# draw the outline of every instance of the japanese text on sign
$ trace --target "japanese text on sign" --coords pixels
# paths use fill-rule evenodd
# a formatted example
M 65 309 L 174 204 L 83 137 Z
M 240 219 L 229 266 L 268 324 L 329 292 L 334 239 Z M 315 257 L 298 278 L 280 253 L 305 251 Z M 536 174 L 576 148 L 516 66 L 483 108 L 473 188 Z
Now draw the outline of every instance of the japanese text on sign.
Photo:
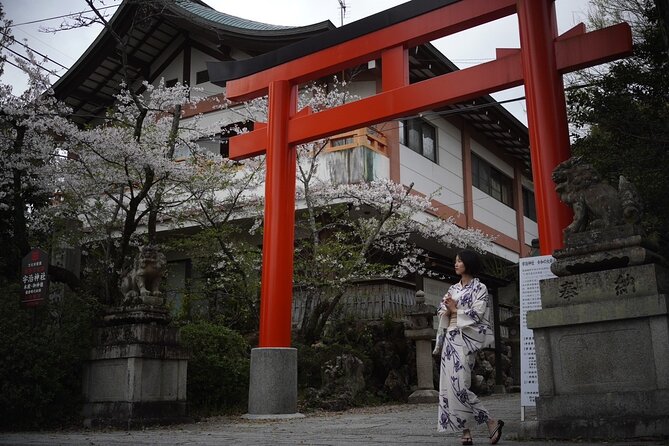
M 38 304 L 47 296 L 49 283 L 48 278 L 48 260 L 47 253 L 40 249 L 35 248 L 22 259 L 22 302 L 30 307 Z
M 544 279 L 556 277 L 549 268 L 554 261 L 552 255 L 523 258 L 519 262 L 520 274 L 519 279 L 520 295 L 520 334 L 521 378 L 521 406 L 536 406 L 535 400 L 538 395 L 538 378 L 535 347 L 532 329 L 528 329 L 526 316 L 528 311 L 541 309 L 541 299 L 539 282 Z

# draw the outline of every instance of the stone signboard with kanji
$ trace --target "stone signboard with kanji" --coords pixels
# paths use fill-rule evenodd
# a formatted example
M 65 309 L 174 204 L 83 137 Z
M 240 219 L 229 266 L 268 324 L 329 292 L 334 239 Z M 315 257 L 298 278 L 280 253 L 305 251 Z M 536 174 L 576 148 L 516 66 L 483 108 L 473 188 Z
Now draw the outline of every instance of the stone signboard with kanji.
M 48 294 L 49 283 L 48 270 L 48 256 L 46 252 L 38 248 L 34 248 L 22 259 L 21 279 L 22 277 L 22 303 L 28 306 L 36 306 L 43 302 Z

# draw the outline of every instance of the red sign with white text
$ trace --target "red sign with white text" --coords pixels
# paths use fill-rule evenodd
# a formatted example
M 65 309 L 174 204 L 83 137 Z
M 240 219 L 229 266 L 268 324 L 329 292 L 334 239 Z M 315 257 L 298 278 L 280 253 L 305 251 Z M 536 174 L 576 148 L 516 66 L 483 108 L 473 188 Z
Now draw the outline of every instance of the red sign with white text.
M 28 306 L 37 306 L 47 297 L 49 285 L 48 268 L 48 256 L 46 252 L 38 248 L 35 248 L 23 258 L 21 275 L 22 281 L 22 303 Z

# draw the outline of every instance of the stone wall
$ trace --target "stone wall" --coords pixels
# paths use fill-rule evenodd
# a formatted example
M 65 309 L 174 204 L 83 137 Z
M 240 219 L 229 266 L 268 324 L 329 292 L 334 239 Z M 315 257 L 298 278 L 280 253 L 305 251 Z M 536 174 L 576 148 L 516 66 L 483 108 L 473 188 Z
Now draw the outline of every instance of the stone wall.
M 415 304 L 415 284 L 394 279 L 381 279 L 358 283 L 346 292 L 340 303 L 342 314 L 350 314 L 362 320 L 381 320 L 389 316 L 395 318 L 404 318 L 407 310 Z M 297 289 L 294 294 L 293 303 L 292 322 L 294 326 L 299 324 L 306 309 L 306 296 Z

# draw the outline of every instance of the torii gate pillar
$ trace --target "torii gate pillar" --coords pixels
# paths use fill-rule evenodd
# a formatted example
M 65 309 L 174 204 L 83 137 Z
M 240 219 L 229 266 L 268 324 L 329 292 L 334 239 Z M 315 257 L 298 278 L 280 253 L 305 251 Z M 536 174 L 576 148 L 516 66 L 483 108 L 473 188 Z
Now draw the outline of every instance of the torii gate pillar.
M 540 250 L 542 255 L 551 255 L 554 250 L 562 246 L 562 230 L 570 223 L 571 213 L 568 207 L 559 201 L 551 176 L 553 169 L 561 162 L 570 157 L 570 146 L 562 77 L 559 73 L 557 67 L 554 40 L 557 36 L 557 25 L 552 1 L 544 0 L 517 0 L 517 10 L 521 48 L 521 55 L 525 85 L 531 159 L 538 219 L 537 220 L 540 238 Z

